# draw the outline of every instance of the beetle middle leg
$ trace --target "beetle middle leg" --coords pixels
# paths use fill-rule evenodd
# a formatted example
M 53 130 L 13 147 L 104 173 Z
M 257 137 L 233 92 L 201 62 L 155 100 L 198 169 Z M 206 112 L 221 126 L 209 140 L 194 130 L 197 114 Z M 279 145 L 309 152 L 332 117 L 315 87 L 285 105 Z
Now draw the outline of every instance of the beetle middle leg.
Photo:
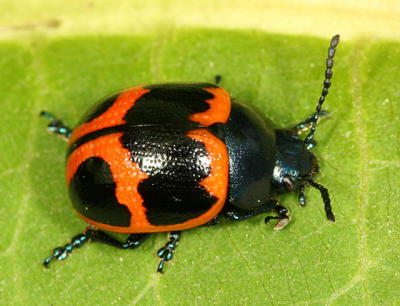
M 161 260 L 156 271 L 161 273 L 163 272 L 164 264 L 166 261 L 170 261 L 173 257 L 173 253 L 175 250 L 179 241 L 181 236 L 181 232 L 180 231 L 176 231 L 174 232 L 170 232 L 169 234 L 169 238 L 170 240 L 166 243 L 164 247 L 160 248 L 157 253 L 157 254 L 161 259 Z
M 202 225 L 203 226 L 213 226 L 219 224 L 219 223 L 221 219 L 221 213 L 219 214 L 208 222 Z

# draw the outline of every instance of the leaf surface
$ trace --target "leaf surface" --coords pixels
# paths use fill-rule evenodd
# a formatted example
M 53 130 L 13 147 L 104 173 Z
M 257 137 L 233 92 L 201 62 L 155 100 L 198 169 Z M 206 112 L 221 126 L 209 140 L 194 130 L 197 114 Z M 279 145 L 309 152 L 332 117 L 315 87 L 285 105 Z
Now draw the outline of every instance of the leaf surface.
M 70 206 L 64 182 L 64 157 L 66 144 L 58 138 L 45 132 L 46 121 L 37 115 L 43 109 L 55 114 L 70 126 L 74 126 L 89 107 L 100 98 L 122 88 L 141 83 L 175 81 L 212 82 L 216 74 L 222 75 L 222 84 L 232 96 L 259 109 L 278 127 L 291 127 L 313 112 L 320 93 L 328 40 L 308 36 L 264 33 L 260 31 L 168 27 L 159 32 L 97 35 L 91 34 L 62 36 L 32 35 L 26 39 L 7 39 L 0 41 L 0 185 L 0 226 L 0 304 L 187 304 L 318 304 L 389 304 L 398 301 L 400 272 L 398 251 L 400 247 L 399 221 L 400 171 L 400 85 L 399 80 L 400 42 L 363 39 L 341 42 L 338 48 L 331 90 L 324 106 L 331 116 L 318 125 L 316 155 L 321 163 L 317 182 L 329 188 L 337 223 L 326 221 L 321 200 L 317 190 L 307 189 L 308 206 L 300 208 L 295 195 L 278 197 L 291 211 L 292 223 L 281 232 L 274 232 L 271 224 L 265 226 L 263 215 L 238 223 L 223 221 L 218 226 L 198 228 L 184 232 L 173 260 L 167 264 L 164 275 L 155 272 L 158 261 L 156 252 L 167 240 L 166 234 L 155 234 L 138 250 L 125 251 L 94 243 L 77 250 L 64 262 L 52 263 L 50 269 L 44 269 L 40 262 L 57 246 L 63 245 L 86 227 Z

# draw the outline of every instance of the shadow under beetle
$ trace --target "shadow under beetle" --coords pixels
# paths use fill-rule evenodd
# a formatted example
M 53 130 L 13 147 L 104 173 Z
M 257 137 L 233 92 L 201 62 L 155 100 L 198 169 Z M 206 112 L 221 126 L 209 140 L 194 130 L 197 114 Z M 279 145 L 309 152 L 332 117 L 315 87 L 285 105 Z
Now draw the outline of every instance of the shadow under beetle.
M 68 254 L 88 241 L 98 241 L 123 249 L 138 248 L 153 232 L 169 232 L 169 241 L 156 253 L 161 259 L 157 271 L 162 273 L 165 262 L 171 260 L 183 230 L 203 225 L 217 225 L 222 215 L 229 220 L 238 221 L 274 210 L 277 215 L 265 217 L 265 223 L 272 219 L 277 219 L 276 230 L 283 229 L 289 222 L 288 210 L 271 195 L 299 190 L 299 202 L 302 207 L 306 204 L 304 190 L 306 186 L 312 186 L 320 191 L 328 220 L 335 221 L 327 189 L 313 180 L 318 170 L 318 162 L 311 150 L 315 145 L 314 136 L 319 116 L 327 113 L 321 109 L 331 83 L 333 59 L 339 39 L 337 34 L 331 40 L 329 47 L 322 93 L 314 113 L 304 121 L 289 129 L 275 129 L 255 111 L 236 101 L 232 101 L 228 93 L 217 84 L 199 83 L 188 84 L 172 83 L 138 86 L 121 91 L 101 101 L 89 110 L 75 129 L 71 130 L 47 112 L 40 113 L 50 120 L 48 131 L 62 136 L 68 140 L 66 159 L 66 182 L 70 198 L 78 215 L 91 225 L 82 233 L 72 238 L 71 242 L 54 250 L 52 255 L 43 261 L 46 267 L 53 259 L 64 260 Z M 103 231 L 130 234 L 125 242 L 120 242 Z M 302 140 L 299 135 L 308 130 L 308 135 Z

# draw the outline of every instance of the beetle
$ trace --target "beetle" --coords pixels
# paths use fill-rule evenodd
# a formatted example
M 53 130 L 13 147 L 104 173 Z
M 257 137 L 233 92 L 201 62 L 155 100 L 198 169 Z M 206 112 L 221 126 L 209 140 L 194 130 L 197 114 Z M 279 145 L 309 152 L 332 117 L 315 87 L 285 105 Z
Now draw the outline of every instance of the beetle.
M 318 171 L 318 160 L 311 150 L 315 146 L 314 135 L 319 117 L 327 113 L 321 109 L 331 83 L 333 62 L 340 35 L 335 35 L 330 42 L 322 91 L 315 112 L 304 121 L 289 129 L 276 129 L 264 118 L 255 111 L 230 97 L 226 90 L 219 86 L 220 77 L 216 77 L 216 84 L 202 83 L 171 83 L 136 86 L 122 91 L 103 99 L 88 111 L 73 131 L 47 112 L 43 111 L 41 115 L 49 118 L 48 131 L 62 136 L 68 140 L 66 159 L 66 181 L 70 199 L 78 215 L 90 225 L 84 232 L 73 237 L 70 243 L 54 249 L 53 254 L 44 260 L 45 267 L 54 259 L 63 260 L 76 248 L 80 247 L 88 241 L 98 241 L 123 249 L 133 249 L 139 247 L 153 232 L 169 232 L 169 241 L 156 253 L 161 259 L 156 271 L 162 272 L 166 262 L 171 260 L 183 230 L 205 225 L 217 225 L 222 216 L 230 220 L 238 221 L 275 210 L 277 215 L 265 217 L 265 224 L 272 219 L 278 219 L 275 230 L 283 229 L 290 221 L 289 212 L 273 195 L 298 191 L 300 206 L 306 206 L 305 187 L 312 186 L 320 191 L 328 221 L 335 221 L 327 188 L 315 182 L 314 177 Z M 130 234 L 126 241 L 121 242 L 105 232 Z M 308 130 L 308 136 L 300 138 L 301 133 Z

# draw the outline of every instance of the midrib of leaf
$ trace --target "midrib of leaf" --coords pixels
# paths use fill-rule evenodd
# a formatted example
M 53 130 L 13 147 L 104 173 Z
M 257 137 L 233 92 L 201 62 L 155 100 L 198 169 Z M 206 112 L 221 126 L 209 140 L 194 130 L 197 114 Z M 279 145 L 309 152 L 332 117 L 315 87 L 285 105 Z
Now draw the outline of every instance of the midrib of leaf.
M 352 79 L 351 94 L 352 98 L 353 118 L 355 129 L 355 136 L 358 141 L 359 159 L 360 163 L 358 176 L 360 181 L 358 192 L 358 210 L 356 222 L 358 228 L 359 250 L 359 268 L 357 273 L 360 277 L 355 276 L 354 280 L 361 281 L 362 285 L 363 299 L 365 304 L 371 304 L 371 299 L 367 280 L 369 258 L 367 241 L 367 211 L 369 204 L 369 173 L 370 161 L 369 148 L 366 136 L 367 129 L 365 119 L 366 114 L 363 110 L 362 100 L 363 100 L 362 84 L 366 82 L 362 69 L 363 55 L 367 53 L 368 49 L 371 45 L 368 40 L 364 39 L 357 42 L 350 57 L 350 63 L 354 63 L 350 67 Z
M 162 66 L 163 48 L 165 44 L 173 34 L 174 29 L 173 26 L 166 26 L 166 27 L 159 31 L 158 37 L 154 41 L 153 46 L 151 52 L 151 70 L 153 77 L 153 81 L 156 82 L 161 82 L 163 78 L 162 71 Z
M 358 230 L 359 252 L 359 256 L 358 269 L 351 279 L 346 285 L 335 291 L 332 295 L 326 302 L 327 305 L 332 305 L 336 299 L 348 292 L 361 281 L 363 299 L 365 305 L 371 305 L 371 299 L 367 280 L 369 256 L 368 252 L 367 227 L 367 211 L 369 203 L 369 178 L 371 159 L 370 159 L 368 142 L 366 135 L 367 128 L 365 120 L 365 114 L 362 103 L 363 99 L 362 85 L 366 82 L 362 69 L 364 56 L 368 51 L 371 46 L 370 41 L 366 40 L 356 41 L 349 56 L 348 61 L 351 73 L 351 81 L 350 92 L 352 100 L 352 111 L 355 135 L 358 143 L 359 161 L 359 169 L 357 177 L 359 177 L 358 200 L 358 210 L 355 222 Z

